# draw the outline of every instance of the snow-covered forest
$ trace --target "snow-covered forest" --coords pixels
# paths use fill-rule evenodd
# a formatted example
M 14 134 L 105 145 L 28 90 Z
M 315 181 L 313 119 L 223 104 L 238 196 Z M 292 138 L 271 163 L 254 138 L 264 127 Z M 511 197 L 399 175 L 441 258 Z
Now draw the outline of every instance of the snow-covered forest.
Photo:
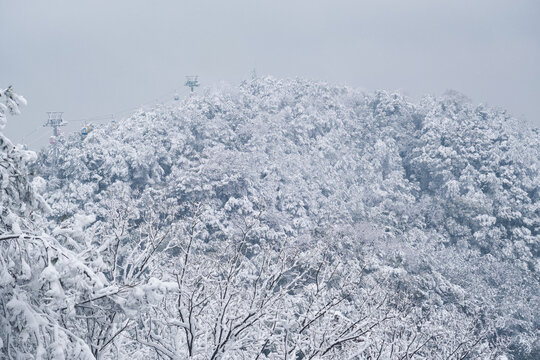
M 139 111 L 118 122 L 94 126 L 89 135 L 70 134 L 38 155 L 0 136 L 0 358 L 19 359 L 481 359 L 519 360 L 540 358 L 540 138 L 538 130 L 526 128 L 505 111 L 474 104 L 456 91 L 411 101 L 398 93 L 380 91 L 373 93 L 306 80 L 282 80 L 269 77 L 252 79 L 236 86 L 207 89 L 185 99 Z M 0 91 L 0 126 L 4 127 L 26 102 L 10 88 Z

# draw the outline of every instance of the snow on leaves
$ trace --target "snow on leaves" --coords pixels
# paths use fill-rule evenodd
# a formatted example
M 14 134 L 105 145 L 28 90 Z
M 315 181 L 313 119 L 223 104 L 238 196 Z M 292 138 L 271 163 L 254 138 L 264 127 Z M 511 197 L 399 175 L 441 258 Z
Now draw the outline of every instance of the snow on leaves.
M 12 315 L 0 319 L 7 336 L 1 336 L 3 354 L 36 354 L 45 357 L 212 359 L 353 358 L 405 359 L 494 358 L 504 353 L 515 358 L 535 357 L 539 301 L 537 280 L 540 224 L 539 201 L 539 139 L 503 112 L 473 105 L 456 92 L 412 103 L 400 95 L 382 91 L 368 95 L 349 88 L 304 81 L 266 78 L 243 83 L 239 88 L 211 91 L 177 103 L 139 112 L 117 124 L 98 127 L 84 139 L 75 135 L 59 142 L 58 166 L 51 167 L 48 151 L 40 154 L 33 183 L 28 182 L 21 150 L 5 146 L 3 154 L 22 175 L 24 187 L 4 179 L 12 194 L 4 203 L 0 241 L 3 251 L 0 286 Z M 36 215 L 40 199 L 34 190 L 40 190 L 50 206 L 50 218 Z

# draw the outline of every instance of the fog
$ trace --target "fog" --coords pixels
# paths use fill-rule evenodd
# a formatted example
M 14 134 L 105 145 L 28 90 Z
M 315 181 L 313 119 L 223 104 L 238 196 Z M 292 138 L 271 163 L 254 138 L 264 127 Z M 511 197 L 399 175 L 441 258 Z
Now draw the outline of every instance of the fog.
M 46 144 L 51 130 L 40 126 L 46 121 L 46 111 L 63 111 L 65 120 L 70 123 L 66 131 L 78 130 L 84 123 L 84 119 L 99 116 L 101 120 L 113 113 L 118 117 L 139 105 L 171 100 L 176 90 L 180 96 L 187 96 L 187 89 L 183 86 L 185 75 L 198 74 L 203 87 L 225 82 L 234 85 L 249 77 L 254 68 L 258 74 L 279 77 L 300 77 L 372 90 L 379 89 L 399 90 L 412 97 L 428 94 L 440 94 L 449 89 L 460 91 L 476 102 L 505 108 L 525 122 L 540 126 L 540 68 L 540 3 L 536 1 L 463 0 L 361 1 L 164 1 L 121 0 L 111 1 L 50 1 L 4 1 L 0 7 L 0 31 L 3 35 L 0 60 L 0 87 L 11 85 L 29 101 L 20 116 L 10 118 L 4 131 L 14 142 L 24 142 L 34 149 Z

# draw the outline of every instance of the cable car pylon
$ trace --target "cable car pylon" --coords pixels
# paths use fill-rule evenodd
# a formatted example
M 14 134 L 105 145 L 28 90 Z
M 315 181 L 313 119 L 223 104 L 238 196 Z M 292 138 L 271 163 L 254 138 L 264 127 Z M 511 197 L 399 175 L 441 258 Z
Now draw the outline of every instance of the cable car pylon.
M 198 81 L 198 76 L 196 75 L 194 76 L 186 76 L 186 81 L 184 85 L 190 88 L 191 89 L 191 93 L 193 93 L 195 87 L 199 87 L 200 85 Z
M 53 160 L 56 165 L 57 157 L 57 151 L 56 140 L 60 137 L 61 133 L 59 127 L 65 126 L 68 124 L 62 119 L 63 112 L 47 112 L 48 116 L 48 121 L 42 126 L 47 127 L 53 127 L 53 135 L 50 137 L 49 142 L 53 147 Z

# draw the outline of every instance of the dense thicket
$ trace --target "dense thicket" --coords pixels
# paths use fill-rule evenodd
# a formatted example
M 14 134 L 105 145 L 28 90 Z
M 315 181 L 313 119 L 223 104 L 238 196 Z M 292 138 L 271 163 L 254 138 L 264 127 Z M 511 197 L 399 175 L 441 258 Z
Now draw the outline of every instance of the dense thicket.
M 76 134 L 59 143 L 56 159 L 51 151 L 42 153 L 34 171 L 41 175 L 33 181 L 41 186 L 49 207 L 53 238 L 100 279 L 74 292 L 68 283 L 59 282 L 64 294 L 56 300 L 65 303 L 58 316 L 64 327 L 86 343 L 95 357 L 235 358 L 394 358 L 443 359 L 492 358 L 533 359 L 539 356 L 540 185 L 538 132 L 523 127 L 506 112 L 474 105 L 456 92 L 415 102 L 387 92 L 367 94 L 349 88 L 298 80 L 261 79 L 246 82 L 235 88 L 209 90 L 183 101 L 141 111 L 118 123 L 98 127 L 85 138 Z M 52 265 L 60 277 L 69 275 L 68 268 Z

